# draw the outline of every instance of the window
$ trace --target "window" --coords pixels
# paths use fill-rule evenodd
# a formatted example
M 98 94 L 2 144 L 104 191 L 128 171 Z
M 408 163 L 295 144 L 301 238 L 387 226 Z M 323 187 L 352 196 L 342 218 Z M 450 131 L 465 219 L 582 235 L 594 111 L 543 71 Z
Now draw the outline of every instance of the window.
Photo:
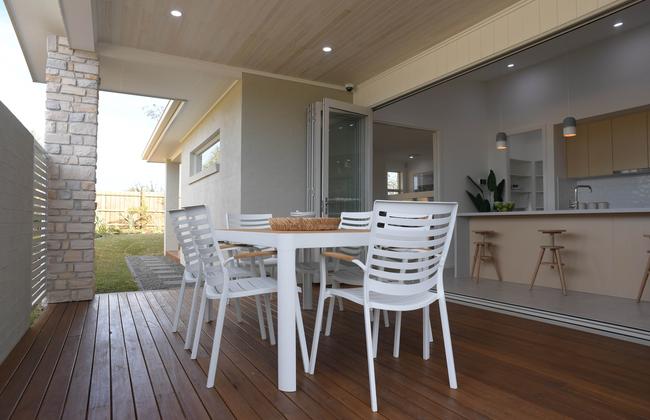
M 190 157 L 191 162 L 190 163 L 191 176 L 196 180 L 204 177 L 219 171 L 220 157 L 220 138 L 219 131 L 217 131 L 198 147 L 191 152 Z
M 387 195 L 396 195 L 402 193 L 402 176 L 401 172 L 388 171 L 386 174 L 387 178 Z

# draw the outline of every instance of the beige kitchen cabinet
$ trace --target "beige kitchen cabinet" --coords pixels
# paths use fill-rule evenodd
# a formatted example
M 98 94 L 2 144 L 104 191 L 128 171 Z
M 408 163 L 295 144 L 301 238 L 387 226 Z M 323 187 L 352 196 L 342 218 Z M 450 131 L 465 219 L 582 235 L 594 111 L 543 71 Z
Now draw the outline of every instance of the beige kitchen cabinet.
M 589 176 L 589 131 L 587 125 L 578 123 L 577 126 L 577 134 L 575 137 L 565 140 L 566 152 L 566 163 L 567 177 L 572 178 L 586 177 Z
M 648 129 L 647 125 L 648 115 L 648 111 L 643 111 L 612 118 L 612 143 L 613 171 L 640 168 L 645 168 L 649 166 L 648 140 Z
M 598 176 L 609 175 L 613 173 L 612 136 L 611 123 L 611 119 L 606 119 L 589 123 L 587 127 L 588 129 L 588 168 L 589 176 Z

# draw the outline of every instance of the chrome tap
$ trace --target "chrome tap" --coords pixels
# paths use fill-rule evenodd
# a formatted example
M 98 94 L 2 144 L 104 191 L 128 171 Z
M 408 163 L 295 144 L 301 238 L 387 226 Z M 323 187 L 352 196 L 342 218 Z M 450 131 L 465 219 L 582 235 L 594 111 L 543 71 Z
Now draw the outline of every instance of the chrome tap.
M 588 189 L 590 193 L 591 191 L 592 193 L 592 187 L 589 185 L 583 185 L 579 184 L 574 187 L 574 199 L 573 203 L 571 203 L 570 207 L 575 209 L 579 209 L 579 193 L 578 193 L 580 189 Z

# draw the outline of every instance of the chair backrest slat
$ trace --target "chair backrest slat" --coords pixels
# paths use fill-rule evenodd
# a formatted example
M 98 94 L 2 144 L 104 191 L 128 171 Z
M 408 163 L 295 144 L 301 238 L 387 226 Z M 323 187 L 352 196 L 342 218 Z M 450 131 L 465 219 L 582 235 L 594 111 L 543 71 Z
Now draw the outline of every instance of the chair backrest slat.
M 342 212 L 340 216 L 340 220 L 339 229 L 364 230 L 370 229 L 371 220 L 372 216 L 372 212 Z
M 391 295 L 410 295 L 423 292 L 441 284 L 445 261 L 449 250 L 457 213 L 457 203 L 377 201 L 373 210 L 370 240 L 366 262 L 368 268 L 365 275 L 364 282 L 367 294 L 371 291 Z
M 369 230 L 371 224 L 372 212 L 341 212 L 340 218 L 339 229 L 344 230 Z M 336 251 L 358 259 L 362 259 L 365 247 L 338 247 Z
M 191 232 L 203 269 L 205 280 L 207 284 L 227 293 L 229 285 L 229 274 L 225 264 L 225 258 L 219 246 L 218 241 L 214 234 L 213 224 L 207 207 L 204 205 L 185 207 L 186 213 Z
M 243 214 L 227 213 L 226 218 L 226 227 L 229 229 L 270 229 L 270 220 L 273 214 Z
M 175 210 L 170 210 L 169 213 L 173 227 L 174 232 L 182 252 L 185 265 L 185 269 L 191 272 L 195 276 L 199 276 L 199 256 L 195 244 L 194 244 L 190 226 L 185 209 L 177 209 Z
M 299 211 L 298 210 L 290 212 L 290 216 L 293 217 L 304 217 L 302 218 L 311 217 L 316 217 L 316 216 L 315 212 L 307 211 Z

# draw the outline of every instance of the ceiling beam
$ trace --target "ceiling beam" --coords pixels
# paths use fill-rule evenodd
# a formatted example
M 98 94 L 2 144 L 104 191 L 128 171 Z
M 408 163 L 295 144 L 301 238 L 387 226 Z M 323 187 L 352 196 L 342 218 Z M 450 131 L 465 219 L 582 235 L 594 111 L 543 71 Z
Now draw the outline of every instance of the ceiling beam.
M 59 0 L 60 7 L 69 43 L 71 48 L 95 52 L 96 40 L 96 34 L 93 16 L 92 0 Z

